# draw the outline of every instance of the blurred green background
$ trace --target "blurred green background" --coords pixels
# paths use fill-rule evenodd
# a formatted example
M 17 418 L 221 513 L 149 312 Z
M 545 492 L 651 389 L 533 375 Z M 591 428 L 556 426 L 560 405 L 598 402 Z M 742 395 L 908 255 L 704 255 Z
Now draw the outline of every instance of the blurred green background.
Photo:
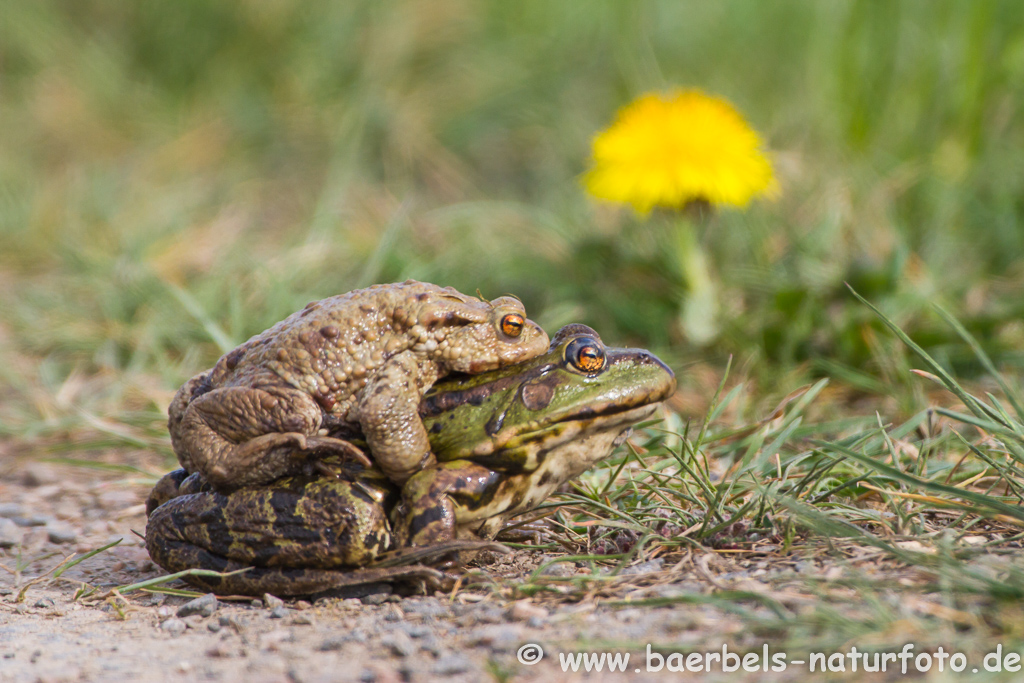
M 4 289 L 0 331 L 5 349 L 3 416 L 9 434 L 81 404 L 98 414 L 154 409 L 183 381 L 232 346 L 312 300 L 376 282 L 417 278 L 492 297 L 514 292 L 548 331 L 573 320 L 593 325 L 608 343 L 648 345 L 680 369 L 682 389 L 700 396 L 715 384 L 728 357 L 767 403 L 816 375 L 832 375 L 856 394 L 913 398 L 907 357 L 843 287 L 849 281 L 941 359 L 968 373 L 978 370 L 929 305 L 937 302 L 957 314 L 1001 364 L 1023 362 L 1024 212 L 1024 11 L 1018 1 L 652 2 L 411 0 L 331 3 L 285 0 L 143 2 L 12 0 L 0 22 L 0 284 Z M 680 274 L 655 223 L 588 198 L 580 186 L 592 137 L 630 100 L 648 90 L 693 86 L 730 99 L 764 137 L 783 189 L 780 198 L 714 216 L 701 234 L 720 293 L 724 328 L 712 345 L 694 348 L 678 325 Z

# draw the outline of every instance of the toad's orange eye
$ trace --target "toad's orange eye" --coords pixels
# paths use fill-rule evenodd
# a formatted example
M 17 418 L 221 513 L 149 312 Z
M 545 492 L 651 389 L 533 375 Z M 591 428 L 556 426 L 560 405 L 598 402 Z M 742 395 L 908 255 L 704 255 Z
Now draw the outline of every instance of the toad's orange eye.
M 605 366 L 605 356 L 603 347 L 594 340 L 587 338 L 579 338 L 570 343 L 566 351 L 566 359 L 580 371 L 590 374 L 600 371 Z
M 506 335 L 514 338 L 521 335 L 525 321 L 522 315 L 516 314 L 506 314 L 501 320 L 501 330 Z

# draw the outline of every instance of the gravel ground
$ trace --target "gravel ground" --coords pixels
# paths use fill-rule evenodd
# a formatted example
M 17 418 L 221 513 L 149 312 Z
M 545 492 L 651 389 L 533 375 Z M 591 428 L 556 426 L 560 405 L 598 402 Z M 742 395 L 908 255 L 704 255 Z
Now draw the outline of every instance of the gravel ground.
M 666 673 L 647 673 L 641 643 L 669 644 L 684 650 L 705 642 L 711 630 L 731 643 L 743 638 L 743 622 L 707 606 L 681 605 L 645 609 L 602 606 L 601 600 L 516 599 L 512 587 L 547 558 L 536 551 L 498 556 L 482 569 L 498 581 L 493 589 L 471 588 L 456 593 L 403 598 L 383 592 L 356 598 L 321 598 L 313 602 L 276 600 L 216 601 L 211 594 L 193 605 L 190 598 L 136 591 L 120 599 L 75 599 L 76 592 L 86 583 L 103 591 L 162 574 L 150 560 L 137 533 L 145 529 L 143 502 L 149 487 L 120 473 L 108 475 L 96 470 L 32 463 L 14 466 L 0 475 L 0 681 L 187 681 L 386 681 L 573 680 L 584 674 L 562 673 L 558 652 L 617 650 L 616 643 L 634 647 L 626 673 L 587 674 L 587 680 L 666 680 Z M 633 591 L 637 597 L 667 596 L 683 591 L 708 591 L 711 586 L 693 570 Z M 22 588 L 73 553 L 84 553 L 119 539 L 120 544 L 67 570 L 60 578 L 44 580 Z M 521 647 L 539 644 L 547 654 L 539 663 L 523 664 L 517 658 Z M 562 563 L 551 571 L 562 578 L 591 570 Z M 631 570 L 634 578 L 648 570 L 659 573 L 661 560 Z M 741 673 L 724 675 L 729 681 L 745 680 Z M 671 680 L 687 680 L 687 674 L 671 673 Z M 707 576 L 707 559 L 696 563 Z

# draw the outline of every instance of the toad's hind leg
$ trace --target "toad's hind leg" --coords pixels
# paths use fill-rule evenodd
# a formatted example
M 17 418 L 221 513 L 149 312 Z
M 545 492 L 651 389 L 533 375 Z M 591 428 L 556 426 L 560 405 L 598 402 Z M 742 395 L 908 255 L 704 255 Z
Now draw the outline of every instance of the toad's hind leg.
M 222 490 L 265 483 L 286 475 L 300 473 L 305 467 L 308 456 L 317 451 L 341 454 L 369 465 L 369 461 L 359 449 L 345 440 L 316 435 L 322 424 L 321 409 L 307 394 L 290 388 L 259 389 L 248 387 L 223 387 L 208 391 L 192 399 L 183 410 L 172 412 L 171 425 L 172 444 L 182 466 L 189 472 L 199 472 L 216 488 Z

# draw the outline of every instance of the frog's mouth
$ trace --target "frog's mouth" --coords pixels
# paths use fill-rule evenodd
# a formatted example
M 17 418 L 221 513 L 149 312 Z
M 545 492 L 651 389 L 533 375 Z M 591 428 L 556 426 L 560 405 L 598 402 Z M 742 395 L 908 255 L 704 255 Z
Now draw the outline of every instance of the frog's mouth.
M 542 444 L 546 446 L 556 445 L 591 434 L 619 429 L 624 430 L 654 414 L 660 404 L 660 400 L 638 406 L 609 406 L 606 410 L 586 409 L 561 417 L 538 428 L 522 430 L 513 435 L 503 444 L 503 448 L 513 448 L 530 443 Z

